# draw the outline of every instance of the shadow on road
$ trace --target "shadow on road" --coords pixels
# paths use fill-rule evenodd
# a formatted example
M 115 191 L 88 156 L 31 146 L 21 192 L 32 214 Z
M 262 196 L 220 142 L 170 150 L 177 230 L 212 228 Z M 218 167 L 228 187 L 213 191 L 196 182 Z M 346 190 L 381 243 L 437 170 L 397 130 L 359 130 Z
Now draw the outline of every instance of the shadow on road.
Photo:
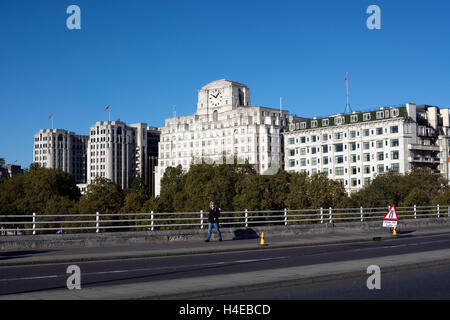
M 0 252 L 0 260 L 14 259 L 19 258 L 23 258 L 36 254 L 40 254 L 49 252 L 50 251 L 36 250 L 24 250 L 20 251 L 12 251 Z
M 234 235 L 233 240 L 239 240 L 254 239 L 258 239 L 259 237 L 257 233 L 252 229 L 251 228 L 248 228 L 244 229 L 238 229 L 234 231 Z

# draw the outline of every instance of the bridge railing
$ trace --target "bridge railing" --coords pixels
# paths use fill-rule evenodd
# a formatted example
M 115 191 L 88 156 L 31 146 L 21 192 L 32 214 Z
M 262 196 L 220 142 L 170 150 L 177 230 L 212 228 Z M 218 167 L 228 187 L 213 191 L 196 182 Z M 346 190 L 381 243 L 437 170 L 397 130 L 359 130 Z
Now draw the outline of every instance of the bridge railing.
M 72 233 L 118 231 L 129 231 L 207 228 L 208 224 L 208 212 L 193 212 L 159 213 L 154 212 L 146 213 L 119 213 L 109 214 L 97 212 L 93 214 L 38 214 L 34 213 L 25 215 L 10 214 L 6 215 L 0 215 L 0 235 L 27 234 Z M 349 222 L 381 221 L 387 212 L 388 207 L 368 208 L 358 207 L 360 208 L 327 208 L 292 210 L 287 209 L 262 211 L 222 211 L 220 219 L 221 226 L 241 228 L 248 228 L 253 226 L 276 225 L 315 224 Z M 414 219 L 450 217 L 450 205 L 397 207 L 395 208 L 400 219 Z

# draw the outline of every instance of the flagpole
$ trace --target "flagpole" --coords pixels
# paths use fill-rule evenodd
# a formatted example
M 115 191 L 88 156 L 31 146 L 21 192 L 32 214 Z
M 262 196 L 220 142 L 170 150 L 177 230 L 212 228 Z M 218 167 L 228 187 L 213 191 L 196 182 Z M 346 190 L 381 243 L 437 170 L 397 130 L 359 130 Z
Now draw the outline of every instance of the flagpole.
M 108 115 L 108 120 L 110 123 L 111 119 L 110 121 L 111 117 L 110 119 L 111 111 L 111 107 L 109 107 L 108 112 L 109 117 Z
M 347 71 L 345 80 L 346 88 L 346 107 L 344 112 L 345 114 L 348 110 L 349 114 L 350 112 L 351 114 L 352 110 L 349 103 L 349 92 L 348 77 L 348 73 Z

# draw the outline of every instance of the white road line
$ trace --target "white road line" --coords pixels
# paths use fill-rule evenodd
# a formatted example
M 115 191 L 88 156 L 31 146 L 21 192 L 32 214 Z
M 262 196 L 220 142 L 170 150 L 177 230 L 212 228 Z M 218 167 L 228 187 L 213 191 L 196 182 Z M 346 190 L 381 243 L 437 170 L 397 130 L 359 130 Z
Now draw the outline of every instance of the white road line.
M 176 266 L 160 267 L 156 267 L 133 269 L 103 271 L 87 273 L 81 273 L 81 276 L 88 276 L 104 274 L 111 274 L 126 273 L 135 272 L 156 270 L 167 269 L 177 269 L 184 268 L 199 267 L 221 265 L 237 263 L 242 263 L 259 262 L 272 260 L 283 259 L 287 257 L 275 257 L 273 258 L 267 258 L 247 260 L 240 260 L 224 262 L 224 261 L 202 264 L 182 265 Z M 69 275 L 66 274 L 62 275 L 50 275 L 46 276 L 24 277 L 20 278 L 0 279 L 0 282 L 13 281 L 36 280 L 50 278 L 66 277 Z

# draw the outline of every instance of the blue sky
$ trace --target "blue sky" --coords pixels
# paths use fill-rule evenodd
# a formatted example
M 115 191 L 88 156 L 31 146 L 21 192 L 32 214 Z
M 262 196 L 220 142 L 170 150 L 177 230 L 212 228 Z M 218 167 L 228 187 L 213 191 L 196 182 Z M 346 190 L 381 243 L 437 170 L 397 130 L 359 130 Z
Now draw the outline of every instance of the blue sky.
M 326 115 L 345 111 L 345 73 L 349 72 L 350 102 L 353 109 L 365 110 L 381 106 L 402 104 L 408 102 L 450 107 L 450 3 L 446 0 L 413 1 L 399 0 L 296 1 L 232 0 L 227 1 L 181 0 L 150 1 L 138 0 L 38 0 L 0 0 L 0 115 L 2 122 L 0 129 L 0 155 L 10 164 L 16 160 L 25 168 L 32 162 L 33 136 L 39 129 L 52 127 L 48 117 L 54 112 L 54 126 L 87 135 L 94 122 L 108 119 L 108 113 L 102 110 L 108 105 L 112 105 L 111 118 L 129 122 L 145 122 L 153 126 L 163 126 L 165 118 L 172 116 L 174 104 L 178 115 L 193 114 L 196 109 L 197 91 L 208 82 L 224 78 L 244 83 L 250 88 L 252 105 L 278 107 L 280 95 L 284 106 L 292 113 L 304 116 Z M 70 30 L 66 27 L 67 7 L 74 4 L 81 8 L 81 30 Z M 373 3 L 381 8 L 381 30 L 368 30 L 366 8 Z

